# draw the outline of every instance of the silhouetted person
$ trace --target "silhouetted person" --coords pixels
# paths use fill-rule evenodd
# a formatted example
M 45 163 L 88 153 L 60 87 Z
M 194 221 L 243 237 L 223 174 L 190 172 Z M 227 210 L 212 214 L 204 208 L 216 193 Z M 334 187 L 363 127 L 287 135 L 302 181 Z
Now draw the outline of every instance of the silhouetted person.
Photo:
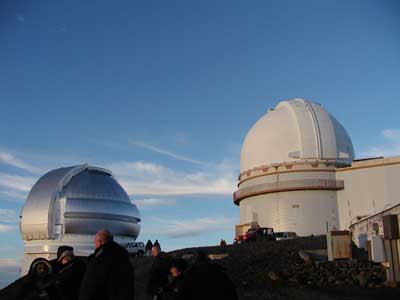
M 171 260 L 167 254 L 161 252 L 160 248 L 154 245 L 152 248 L 152 252 L 153 262 L 150 270 L 150 274 L 149 279 L 146 290 L 148 295 L 152 297 L 152 299 L 162 299 L 161 296 L 163 293 L 164 289 L 168 283 L 169 270 L 170 266 L 170 262 Z
M 151 240 L 148 240 L 145 247 L 146 255 L 149 256 L 151 255 L 151 250 L 153 246 L 153 242 L 152 244 Z
M 156 240 L 153 246 L 158 247 L 161 251 L 161 247 L 159 242 L 157 241 L 159 240 Z
M 170 265 L 170 276 L 168 285 L 165 288 L 163 295 L 163 300 L 184 300 L 182 294 L 182 288 L 184 281 L 184 273 L 187 268 L 187 264 L 185 260 L 181 259 L 174 259 Z
M 202 251 L 198 253 L 198 257 L 196 262 L 187 272 L 182 287 L 182 297 L 186 300 L 238 300 L 235 287 L 233 283 L 225 273 L 224 268 L 209 261 L 207 255 Z
M 90 255 L 86 273 L 82 282 L 79 300 L 130 300 L 134 299 L 134 270 L 129 260 L 129 256 L 126 249 L 113 241 L 113 238 L 110 232 L 106 230 L 101 230 L 95 234 L 95 252 Z
M 57 253 L 57 258 L 58 272 L 56 276 L 56 287 L 59 300 L 78 300 L 79 296 L 80 288 L 83 277 L 85 273 L 86 267 L 85 263 L 80 259 L 76 257 L 73 252 L 73 248 L 68 246 L 59 246 Z

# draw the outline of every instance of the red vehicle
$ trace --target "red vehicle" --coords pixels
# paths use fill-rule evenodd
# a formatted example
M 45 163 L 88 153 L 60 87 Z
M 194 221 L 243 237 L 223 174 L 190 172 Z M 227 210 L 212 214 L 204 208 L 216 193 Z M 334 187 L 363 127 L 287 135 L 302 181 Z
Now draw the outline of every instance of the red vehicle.
M 273 228 L 263 227 L 256 227 L 248 229 L 248 230 L 244 235 L 236 236 L 234 240 L 235 243 L 239 243 L 246 242 L 262 240 L 276 240 L 275 234 L 274 233 Z

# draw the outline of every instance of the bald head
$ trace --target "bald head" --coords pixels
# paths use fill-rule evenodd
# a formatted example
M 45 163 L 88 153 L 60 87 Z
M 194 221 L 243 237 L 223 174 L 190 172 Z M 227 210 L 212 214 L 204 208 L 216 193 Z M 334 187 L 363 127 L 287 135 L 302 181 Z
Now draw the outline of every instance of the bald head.
M 161 251 L 159 247 L 157 246 L 153 246 L 151 250 L 153 258 L 154 257 L 156 257 L 160 255 Z
M 103 245 L 112 241 L 113 241 L 113 237 L 109 230 L 101 230 L 97 232 L 95 236 L 95 248 L 97 249 Z

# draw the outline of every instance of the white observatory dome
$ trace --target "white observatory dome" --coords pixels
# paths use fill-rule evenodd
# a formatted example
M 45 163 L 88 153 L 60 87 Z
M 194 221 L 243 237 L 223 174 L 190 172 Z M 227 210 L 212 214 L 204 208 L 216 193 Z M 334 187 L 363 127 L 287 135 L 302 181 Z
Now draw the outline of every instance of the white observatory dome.
M 335 164 L 340 165 L 350 165 L 354 157 L 354 152 L 352 143 L 350 138 L 344 127 L 319 104 L 301 99 L 294 99 L 281 102 L 256 122 L 247 135 L 243 144 L 241 154 L 241 173 L 257 167 L 296 161 L 323 160 L 330 161 Z

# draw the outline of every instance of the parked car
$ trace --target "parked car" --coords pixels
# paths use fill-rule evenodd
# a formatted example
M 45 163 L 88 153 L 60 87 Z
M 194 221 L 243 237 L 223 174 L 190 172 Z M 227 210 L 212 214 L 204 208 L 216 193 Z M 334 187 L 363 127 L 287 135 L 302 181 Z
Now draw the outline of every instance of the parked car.
M 277 232 L 275 233 L 276 239 L 277 240 L 281 240 L 292 239 L 297 237 L 297 234 L 294 232 Z
M 234 240 L 235 243 L 250 242 L 250 241 L 267 240 L 276 240 L 275 235 L 273 229 L 274 228 L 262 227 L 253 227 L 255 228 L 251 228 L 243 235 L 236 236 Z
M 126 249 L 127 249 L 128 253 L 132 255 L 143 256 L 145 252 L 145 244 L 142 242 L 131 242 L 124 244 L 124 245 Z

